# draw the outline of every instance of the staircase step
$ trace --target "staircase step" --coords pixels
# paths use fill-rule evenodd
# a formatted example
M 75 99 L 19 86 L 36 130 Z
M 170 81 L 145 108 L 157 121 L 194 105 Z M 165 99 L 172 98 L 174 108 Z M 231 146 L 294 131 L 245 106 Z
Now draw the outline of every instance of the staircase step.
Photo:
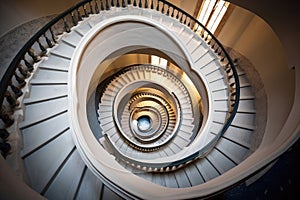
M 40 63 L 38 67 L 41 69 L 49 69 L 61 71 L 65 71 L 67 72 L 69 68 L 70 64 L 70 60 L 65 58 L 59 57 L 61 56 L 52 55 L 50 54 L 49 56 Z
M 210 50 L 206 50 L 201 52 L 203 54 L 198 54 L 197 57 L 195 57 L 194 63 L 196 67 L 201 69 L 205 67 L 210 63 L 211 63 L 211 62 L 216 60 L 216 56 L 209 51 Z M 197 50 L 195 53 L 198 52 Z
M 255 104 L 255 100 L 253 99 L 249 99 L 251 100 L 240 100 L 239 105 L 238 112 L 253 113 L 253 114 L 256 113 Z
M 174 173 L 170 172 L 167 172 L 165 175 L 165 182 L 167 187 L 172 188 L 178 188 L 178 184 L 175 177 Z
M 75 27 L 74 30 L 76 32 L 80 35 L 83 36 L 91 29 L 91 25 L 89 23 L 85 22 L 81 22 L 79 26 Z
M 191 184 L 186 174 L 184 169 L 180 168 L 182 169 L 177 170 L 174 174 L 175 174 L 176 180 L 178 184 L 178 185 L 180 188 L 191 187 Z
M 62 58 L 71 59 L 74 51 L 75 49 L 74 47 L 66 43 L 62 43 L 64 42 L 61 43 L 57 46 L 53 48 L 50 52 L 50 54 L 52 54 L 62 57 Z
M 103 187 L 105 187 L 104 185 L 97 176 L 95 176 L 87 167 L 86 170 L 84 172 L 82 180 L 79 187 L 78 192 L 75 199 L 78 200 L 87 200 L 85 199 L 94 200 L 99 200 L 102 195 L 102 191 Z
M 199 49 L 201 44 L 202 46 L 202 40 L 201 42 L 198 38 L 194 37 L 193 37 L 186 45 L 187 50 L 190 52 L 191 55 L 194 51 L 196 51 L 198 47 Z
M 74 199 L 75 195 L 76 195 L 77 189 L 80 183 L 80 181 L 85 165 L 79 154 L 77 150 L 75 150 L 66 161 L 55 177 L 55 178 L 51 183 L 44 196 L 49 199 L 62 199 L 60 200 L 67 199 Z
M 186 165 L 184 169 L 191 184 L 193 186 L 201 184 L 205 182 L 197 167 L 194 165 Z
M 252 88 L 250 87 L 242 87 L 244 88 L 240 88 L 240 95 L 241 99 L 255 99 L 255 96 L 253 95 Z
M 182 42 L 186 45 L 189 43 L 190 43 L 194 36 L 194 33 L 185 28 L 184 29 L 179 36 Z
M 49 99 L 54 99 L 60 97 L 67 96 L 67 86 L 65 85 L 32 85 L 30 89 L 30 95 L 29 97 L 24 99 L 23 102 L 24 104 L 28 104 L 37 102 L 41 101 L 45 101 Z
M 209 83 L 210 82 L 211 82 L 222 79 L 223 77 L 224 79 L 224 77 L 221 72 L 222 71 L 216 70 L 213 71 L 205 76 Z
M 228 100 L 228 91 L 226 90 L 219 90 L 221 91 L 217 91 L 212 93 L 212 97 L 215 101 L 222 100 Z
M 243 129 L 236 127 L 230 126 L 223 136 L 223 137 L 236 143 L 237 144 L 238 144 L 245 147 L 246 148 L 250 148 L 253 134 L 253 132 L 249 130 Z M 222 124 L 217 123 L 213 123 L 212 126 L 211 131 L 215 134 L 219 133 L 219 132 L 222 128 L 223 127 Z
M 49 84 L 67 84 L 68 77 L 68 73 L 67 72 L 50 70 L 43 69 L 39 69 L 41 70 L 38 70 L 37 74 L 35 74 L 33 79 L 29 82 L 32 84 L 39 85 L 44 84 L 42 85 Z
M 249 82 L 248 77 L 247 79 L 246 74 L 242 74 L 244 75 L 239 75 L 240 86 L 242 87 L 246 87 L 251 85 Z
M 207 158 L 202 158 L 204 159 L 199 159 L 196 164 L 196 166 L 200 172 L 203 177 L 205 181 L 206 182 L 218 176 L 219 176 L 219 174 L 217 170 L 212 165 L 208 160 Z
M 226 157 L 221 153 L 218 150 L 214 149 L 207 155 L 207 158 L 217 170 L 218 172 L 222 174 L 234 167 L 237 166 L 231 160 Z
M 68 130 L 68 117 L 67 112 L 65 112 L 46 121 L 40 123 L 34 126 L 29 127 L 22 130 L 23 146 L 23 148 L 21 154 L 22 157 L 27 156 L 28 154 L 41 147 L 61 134 Z
M 226 101 L 216 101 L 215 100 L 213 109 L 216 111 L 222 111 L 227 112 L 229 109 L 229 105 L 227 104 L 230 104 Z
M 26 106 L 24 116 L 25 116 L 24 121 L 21 122 L 19 126 L 21 129 L 26 127 L 30 125 L 34 125 L 34 124 L 42 121 L 52 117 L 67 110 L 68 103 L 66 97 L 62 98 L 56 99 L 49 101 L 33 104 L 31 104 Z
M 208 75 L 214 72 L 215 71 L 221 71 L 223 70 L 219 65 L 218 61 L 214 59 L 211 60 L 207 63 L 201 67 L 201 70 L 202 74 L 207 75 Z M 223 78 L 224 80 L 224 77 Z
M 235 118 L 234 119 L 232 123 L 232 125 L 237 127 L 244 128 L 251 130 L 255 130 L 255 114 L 243 113 L 237 113 Z
M 70 131 L 67 131 L 54 140 L 37 151 L 24 159 L 25 164 L 29 178 L 30 184 L 33 189 L 40 193 L 41 193 L 55 174 L 64 164 L 68 158 L 70 154 L 75 147 L 73 141 Z
M 224 138 L 222 138 L 218 143 L 216 146 L 216 148 L 227 156 L 233 161 L 237 164 L 241 163 L 245 158 L 249 151 L 249 149 L 243 147 L 231 141 Z M 215 137 L 215 135 L 212 135 L 212 137 Z
M 103 188 L 102 198 L 100 198 L 104 200 L 106 199 L 121 200 L 123 199 L 114 192 L 107 187 L 106 186 L 104 187 Z
M 82 36 L 78 33 L 74 31 L 73 31 L 69 33 L 64 35 L 64 37 L 62 38 L 62 42 L 63 41 L 75 48 L 82 38 Z

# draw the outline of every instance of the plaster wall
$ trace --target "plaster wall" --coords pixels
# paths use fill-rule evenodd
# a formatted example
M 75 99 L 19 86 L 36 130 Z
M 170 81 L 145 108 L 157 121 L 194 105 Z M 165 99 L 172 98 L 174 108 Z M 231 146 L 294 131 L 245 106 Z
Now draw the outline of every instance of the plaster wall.
M 61 1 L 57 0 L 53 1 L 45 0 L 0 0 L 0 38 L 6 33 L 22 24 L 42 17 L 60 13 L 67 9 L 78 2 L 78 0 L 67 0 Z
M 232 13 L 221 32 L 218 39 L 226 46 L 230 47 L 244 55 L 254 66 L 258 72 L 263 82 L 267 95 L 267 108 L 268 112 L 267 117 L 266 131 L 263 143 L 270 143 L 279 133 L 287 118 L 293 104 L 295 88 L 295 70 L 289 69 L 285 51 L 280 41 L 269 25 L 261 18 L 240 7 L 235 7 Z

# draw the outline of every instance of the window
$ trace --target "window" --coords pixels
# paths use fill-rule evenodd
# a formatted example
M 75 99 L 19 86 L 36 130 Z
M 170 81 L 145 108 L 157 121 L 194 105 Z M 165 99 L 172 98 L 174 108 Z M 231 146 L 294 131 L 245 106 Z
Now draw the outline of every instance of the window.
M 222 19 L 225 14 L 230 3 L 222 0 L 203 0 L 202 4 L 200 8 L 200 13 L 198 18 L 198 22 L 199 21 L 204 25 L 213 33 L 215 32 Z
M 151 57 L 151 64 L 154 65 L 160 66 L 162 67 L 166 67 L 167 65 L 167 60 L 163 58 L 153 55 Z

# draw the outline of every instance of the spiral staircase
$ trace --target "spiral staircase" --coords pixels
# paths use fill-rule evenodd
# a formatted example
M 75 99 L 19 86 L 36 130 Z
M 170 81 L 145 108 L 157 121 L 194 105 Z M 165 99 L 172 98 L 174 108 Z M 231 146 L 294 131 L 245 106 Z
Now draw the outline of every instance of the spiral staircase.
M 34 42 L 24 47 L 25 51 L 16 57 L 15 70 L 11 72 L 2 105 L 1 118 L 4 132 L 14 133 L 20 136 L 22 145 L 15 154 L 24 165 L 23 176 L 28 178 L 27 184 L 36 192 L 49 199 L 175 199 L 199 198 L 209 196 L 223 190 L 242 179 L 229 179 L 227 173 L 243 167 L 243 161 L 256 151 L 251 145 L 255 136 L 255 96 L 245 73 L 228 55 L 223 46 L 200 24 L 182 10 L 165 1 L 84 1 L 55 18 L 49 25 L 41 30 Z M 153 64 L 151 59 L 154 55 L 167 60 L 167 65 Z

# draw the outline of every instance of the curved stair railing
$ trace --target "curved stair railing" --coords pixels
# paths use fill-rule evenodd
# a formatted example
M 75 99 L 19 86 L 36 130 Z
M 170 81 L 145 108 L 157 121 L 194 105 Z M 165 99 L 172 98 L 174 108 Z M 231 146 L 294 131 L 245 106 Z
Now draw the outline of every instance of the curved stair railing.
M 176 168 L 188 162 L 200 157 L 204 157 L 213 147 L 227 130 L 236 115 L 239 104 L 240 90 L 240 86 L 237 72 L 234 63 L 222 45 L 213 35 L 208 29 L 190 15 L 181 9 L 164 0 L 130 0 L 126 1 L 122 0 L 113 1 L 105 0 L 107 1 L 87 0 L 79 3 L 56 17 L 36 33 L 23 47 L 18 53 L 9 66 L 1 80 L 0 89 L 0 100 L 1 108 L 0 117 L 4 124 L 5 128 L 11 126 L 14 122 L 13 114 L 15 109 L 19 104 L 17 99 L 24 94 L 21 89 L 26 85 L 26 80 L 34 70 L 34 65 L 40 61 L 42 57 L 46 55 L 48 48 L 54 47 L 57 42 L 58 37 L 64 32 L 70 32 L 72 27 L 75 26 L 86 17 L 92 14 L 96 14 L 104 10 L 108 10 L 112 7 L 124 7 L 131 5 L 142 8 L 153 9 L 178 20 L 196 33 L 200 35 L 217 55 L 224 68 L 226 73 L 230 96 L 229 95 L 230 106 L 229 113 L 221 131 L 205 147 L 189 156 L 173 162 L 155 164 L 153 163 L 148 166 L 150 168 Z M 10 149 L 9 144 L 5 141 L 9 134 L 5 129 L 1 129 L 1 138 L 4 138 L 0 142 L 1 153 L 6 156 Z M 115 149 L 114 153 L 119 154 L 120 158 L 124 158 L 124 160 L 130 161 L 121 154 Z M 132 164 L 138 166 L 143 166 L 139 163 L 133 160 Z M 108 141 L 110 140 L 106 137 Z

